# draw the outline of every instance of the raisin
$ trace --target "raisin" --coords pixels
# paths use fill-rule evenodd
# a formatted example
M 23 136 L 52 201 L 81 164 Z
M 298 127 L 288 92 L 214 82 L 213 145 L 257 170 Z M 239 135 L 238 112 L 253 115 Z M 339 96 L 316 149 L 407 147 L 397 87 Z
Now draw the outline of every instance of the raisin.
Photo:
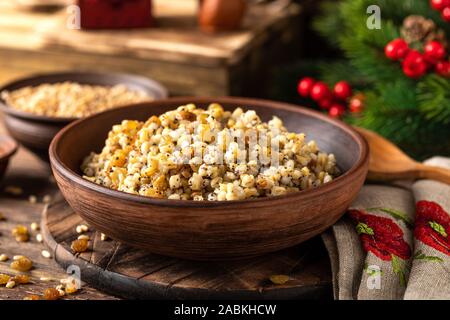
M 65 287 L 65 293 L 68 294 L 72 294 L 77 292 L 78 291 L 77 284 L 75 281 L 71 281 L 67 283 Z
M 195 121 L 197 117 L 195 114 L 188 111 L 180 111 L 179 114 L 182 120 Z
M 25 226 L 21 225 L 17 225 L 16 227 L 12 229 L 12 235 L 15 236 L 26 234 L 28 234 L 28 228 Z
M 28 295 L 24 297 L 23 300 L 40 300 L 40 296 L 36 295 Z
M 84 239 L 76 239 L 78 240 L 74 240 L 71 245 L 71 249 L 76 253 L 79 253 L 84 252 L 87 250 L 88 246 L 88 240 Z
M 273 275 L 270 277 L 270 281 L 275 284 L 280 285 L 284 284 L 290 280 L 289 276 L 285 275 Z
M 60 298 L 60 294 L 58 290 L 54 288 L 49 288 L 44 291 L 43 299 L 44 298 L 46 300 L 58 300 Z
M 15 270 L 23 272 L 29 271 L 32 268 L 33 264 L 31 260 L 28 258 L 23 256 L 18 259 L 12 262 L 11 261 L 10 267 Z
M 4 274 L 0 274 L 0 285 L 5 285 L 7 284 L 11 277 L 8 275 Z
M 29 235 L 19 235 L 15 237 L 15 240 L 18 242 L 27 242 L 29 239 Z
M 12 234 L 18 242 L 27 242 L 29 239 L 29 235 L 28 228 L 25 226 L 21 225 L 17 225 L 16 227 L 12 229 Z
M 17 275 L 12 279 L 18 284 L 26 284 L 30 282 L 30 277 L 27 275 Z

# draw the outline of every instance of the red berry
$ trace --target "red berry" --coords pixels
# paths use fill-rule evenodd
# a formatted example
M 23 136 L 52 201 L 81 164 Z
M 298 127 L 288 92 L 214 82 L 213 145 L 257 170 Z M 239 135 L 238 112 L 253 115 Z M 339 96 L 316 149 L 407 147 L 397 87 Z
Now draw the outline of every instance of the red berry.
M 339 118 L 343 115 L 344 115 L 345 111 L 345 107 L 343 105 L 339 104 L 334 104 L 330 107 L 329 112 L 330 117 Z
M 318 104 L 321 109 L 325 109 L 326 110 L 330 108 L 333 103 L 334 102 L 332 97 L 331 96 L 329 97 L 325 97 L 325 98 L 318 101 Z
M 308 77 L 305 77 L 299 81 L 298 85 L 297 90 L 300 96 L 304 97 L 308 97 L 315 82 L 316 81 L 312 78 Z
M 427 60 L 428 61 L 434 64 L 435 63 L 440 60 L 441 60 L 445 57 L 446 53 L 444 46 L 439 42 L 437 41 L 430 41 L 425 45 L 424 50 L 424 56 Z
M 312 87 L 311 92 L 311 98 L 316 101 L 319 101 L 326 98 L 330 98 L 331 96 L 331 92 L 327 85 L 324 83 L 319 81 Z
M 444 77 L 450 78 L 450 62 L 448 61 L 441 61 L 436 64 L 435 69 L 436 73 Z
M 352 90 L 348 82 L 344 81 L 339 81 L 334 87 L 334 93 L 335 97 L 343 101 L 345 101 L 351 96 L 352 92 Z
M 416 50 L 411 50 L 405 58 L 402 63 L 402 66 L 404 74 L 411 78 L 415 79 L 419 78 L 425 74 L 427 70 L 427 64 L 422 54 Z
M 444 21 L 445 20 L 446 22 L 450 22 L 450 5 L 448 6 L 443 9 L 441 14 Z
M 359 95 L 356 95 L 350 100 L 349 107 L 350 112 L 354 113 L 358 113 L 362 111 L 364 107 L 364 101 L 363 96 Z
M 398 60 L 404 58 L 407 54 L 409 50 L 408 44 L 403 39 L 397 38 L 388 43 L 385 47 L 385 54 L 389 59 L 394 60 Z
M 442 11 L 445 7 L 450 5 L 450 0 L 430 0 L 430 4 L 433 9 L 440 11 Z

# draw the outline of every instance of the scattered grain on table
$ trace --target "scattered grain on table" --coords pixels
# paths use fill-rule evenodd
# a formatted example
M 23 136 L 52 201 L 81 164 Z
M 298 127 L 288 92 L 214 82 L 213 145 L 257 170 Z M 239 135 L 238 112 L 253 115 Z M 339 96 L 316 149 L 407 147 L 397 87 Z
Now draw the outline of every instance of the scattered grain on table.
M 280 285 L 284 284 L 290 280 L 290 277 L 287 275 L 273 275 L 270 277 L 270 281 L 275 284 Z

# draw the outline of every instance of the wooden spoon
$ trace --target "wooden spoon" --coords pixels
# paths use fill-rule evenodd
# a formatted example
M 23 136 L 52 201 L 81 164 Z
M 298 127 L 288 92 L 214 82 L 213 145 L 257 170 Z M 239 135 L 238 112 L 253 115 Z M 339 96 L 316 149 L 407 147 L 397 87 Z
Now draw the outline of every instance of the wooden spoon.
M 415 161 L 405 154 L 399 148 L 389 141 L 374 132 L 357 127 L 354 128 L 369 142 L 370 154 L 368 180 L 387 181 L 402 179 L 418 179 L 422 178 L 435 180 L 450 184 L 450 170 L 438 167 L 425 165 Z

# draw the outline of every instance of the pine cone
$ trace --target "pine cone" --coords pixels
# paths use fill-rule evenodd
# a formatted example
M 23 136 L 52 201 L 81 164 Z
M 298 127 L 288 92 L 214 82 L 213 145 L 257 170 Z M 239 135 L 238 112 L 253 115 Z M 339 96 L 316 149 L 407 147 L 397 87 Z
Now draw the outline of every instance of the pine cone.
M 445 32 L 442 30 L 437 28 L 436 24 L 430 19 L 427 19 L 422 16 L 416 15 L 412 15 L 405 18 L 401 30 L 401 34 L 403 39 L 409 44 L 418 42 L 423 43 L 433 40 L 439 41 L 447 48 L 447 44 Z

